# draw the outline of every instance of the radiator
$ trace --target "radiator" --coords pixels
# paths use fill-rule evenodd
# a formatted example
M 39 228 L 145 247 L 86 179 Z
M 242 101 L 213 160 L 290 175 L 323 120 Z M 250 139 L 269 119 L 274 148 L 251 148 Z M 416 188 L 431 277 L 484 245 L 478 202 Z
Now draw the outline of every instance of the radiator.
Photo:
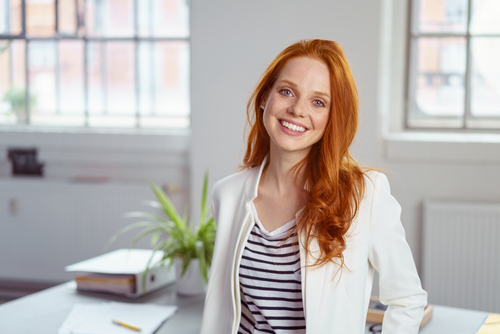
M 49 182 L 43 179 L 39 180 L 20 179 L 0 182 L 0 280 L 13 280 L 55 282 L 61 282 L 71 279 L 73 274 L 64 273 L 64 266 L 119 248 L 129 247 L 132 237 L 138 232 L 130 231 L 109 247 L 106 247 L 110 237 L 123 227 L 137 220 L 123 218 L 124 213 L 132 211 L 152 211 L 148 206 L 140 205 L 142 201 L 155 199 L 146 182 L 134 184 L 84 184 L 65 182 Z M 182 194 L 177 194 L 172 198 L 177 207 L 183 206 L 185 202 Z M 138 244 L 142 248 L 151 247 L 147 239 Z
M 424 206 L 422 280 L 424 288 L 429 294 L 429 303 L 500 313 L 500 203 L 475 203 L 432 201 L 425 201 Z

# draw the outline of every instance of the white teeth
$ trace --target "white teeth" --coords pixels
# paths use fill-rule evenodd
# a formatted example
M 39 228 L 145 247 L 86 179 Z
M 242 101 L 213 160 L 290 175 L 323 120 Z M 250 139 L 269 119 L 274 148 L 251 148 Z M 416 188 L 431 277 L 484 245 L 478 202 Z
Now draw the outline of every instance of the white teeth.
M 303 127 L 295 125 L 285 121 L 281 121 L 281 124 L 285 127 L 293 131 L 298 132 L 304 132 L 306 129 Z

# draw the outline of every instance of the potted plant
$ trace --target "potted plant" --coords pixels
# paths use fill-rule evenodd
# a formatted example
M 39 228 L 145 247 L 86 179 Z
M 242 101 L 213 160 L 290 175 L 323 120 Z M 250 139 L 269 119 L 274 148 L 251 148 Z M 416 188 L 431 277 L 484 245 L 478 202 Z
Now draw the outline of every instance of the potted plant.
M 216 228 L 214 220 L 211 216 L 206 204 L 207 197 L 208 173 L 205 173 L 201 200 L 201 209 L 198 224 L 194 225 L 192 220 L 188 220 L 187 206 L 182 216 L 178 214 L 170 199 L 162 189 L 150 182 L 149 184 L 157 200 L 144 202 L 148 205 L 161 211 L 162 215 L 146 212 L 130 212 L 124 216 L 129 217 L 146 219 L 130 224 L 119 231 L 111 238 L 110 243 L 126 232 L 136 228 L 144 228 L 141 232 L 136 235 L 131 244 L 130 248 L 134 247 L 137 242 L 144 237 L 151 236 L 151 244 L 155 251 L 161 250 L 165 253 L 158 265 L 163 265 L 167 262 L 171 265 L 176 263 L 177 279 L 177 291 L 181 294 L 195 294 L 204 292 L 208 281 L 208 272 L 211 264 L 214 246 Z M 150 264 L 148 261 L 144 275 L 146 275 Z
M 8 91 L 4 94 L 3 100 L 10 103 L 12 111 L 14 112 L 19 122 L 20 121 L 24 120 L 26 113 L 26 102 L 25 104 L 26 96 L 26 92 L 24 88 L 20 88 L 13 86 L 11 86 Z M 29 98 L 30 104 L 30 108 L 33 108 L 36 102 L 36 97 L 31 94 Z

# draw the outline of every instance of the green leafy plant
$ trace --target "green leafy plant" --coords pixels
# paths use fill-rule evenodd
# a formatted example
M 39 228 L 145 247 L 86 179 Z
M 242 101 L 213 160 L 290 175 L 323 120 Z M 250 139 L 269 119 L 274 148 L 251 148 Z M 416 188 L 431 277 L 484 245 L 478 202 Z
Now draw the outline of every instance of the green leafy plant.
M 19 118 L 23 118 L 25 114 L 26 104 L 26 92 L 24 88 L 14 87 L 16 86 L 11 86 L 8 91 L 4 95 L 3 100 L 9 102 L 10 102 L 12 110 L 14 111 Z M 36 103 L 36 96 L 30 94 L 29 100 L 30 102 L 30 108 L 33 108 Z
M 131 244 L 130 248 L 134 247 L 137 242 L 144 237 L 151 236 L 151 244 L 154 248 L 153 254 L 160 249 L 165 253 L 158 265 L 162 265 L 169 261 L 171 266 L 175 258 L 182 259 L 182 277 L 185 273 L 192 259 L 198 259 L 202 278 L 208 283 L 208 271 L 211 265 L 214 246 L 216 228 L 214 220 L 207 208 L 207 198 L 208 172 L 205 172 L 201 201 L 201 209 L 198 223 L 195 227 L 191 219 L 188 222 L 187 205 L 182 216 L 178 214 L 170 199 L 162 189 L 150 182 L 149 184 L 157 200 L 144 202 L 151 207 L 162 211 L 162 215 L 146 212 L 129 212 L 124 217 L 147 219 L 130 224 L 119 231 L 110 239 L 110 243 L 114 242 L 118 237 L 124 233 L 136 228 L 144 228 L 141 232 L 136 235 Z M 150 257 L 144 273 L 146 277 L 153 256 Z

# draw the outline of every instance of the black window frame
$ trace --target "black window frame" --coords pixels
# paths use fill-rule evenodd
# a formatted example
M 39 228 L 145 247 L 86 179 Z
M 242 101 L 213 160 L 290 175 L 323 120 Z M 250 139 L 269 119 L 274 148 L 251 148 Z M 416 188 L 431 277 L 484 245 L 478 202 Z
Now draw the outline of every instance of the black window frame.
M 471 111 L 471 101 L 472 61 L 471 40 L 476 37 L 485 38 L 500 38 L 500 33 L 477 34 L 470 32 L 471 19 L 472 15 L 472 0 L 467 0 L 467 24 L 465 33 L 445 32 L 436 33 L 420 32 L 416 28 L 418 20 L 418 16 L 420 0 L 408 0 L 407 50 L 406 68 L 404 96 L 404 129 L 407 130 L 449 132 L 500 132 L 500 116 L 474 116 Z M 466 46 L 466 61 L 464 87 L 464 111 L 460 119 L 461 126 L 425 126 L 411 125 L 409 114 L 414 110 L 411 104 L 415 104 L 415 97 L 417 74 L 417 70 L 416 65 L 418 61 L 417 48 L 418 39 L 428 37 L 460 37 L 465 38 Z M 488 122 L 490 126 L 473 127 L 467 124 L 476 121 Z M 445 116 L 425 116 L 425 118 L 432 120 L 450 120 Z M 417 110 L 417 113 L 425 114 L 424 112 Z M 500 106 L 498 106 L 499 110 L 500 115 Z
M 84 111 L 85 123 L 78 128 L 94 128 L 89 125 L 89 112 L 88 53 L 89 43 L 94 42 L 100 42 L 104 43 L 117 41 L 134 43 L 134 66 L 135 120 L 135 128 L 149 129 L 149 127 L 140 127 L 140 121 L 141 116 L 140 109 L 139 63 L 139 44 L 143 42 L 149 42 L 152 49 L 155 42 L 172 42 L 185 41 L 190 48 L 190 30 L 186 37 L 145 37 L 139 35 L 138 6 L 139 0 L 132 0 L 134 9 L 133 14 L 134 36 L 130 37 L 91 37 L 87 36 L 85 29 L 86 8 L 87 0 L 74 0 L 75 4 L 75 9 L 76 23 L 75 34 L 68 34 L 59 32 L 59 0 L 54 0 L 55 20 L 55 32 L 54 36 L 48 37 L 28 37 L 26 31 L 26 0 L 21 0 L 21 33 L 17 35 L 5 34 L 0 34 L 0 41 L 5 40 L 25 40 L 25 46 L 25 120 L 24 124 L 31 125 L 30 113 L 29 50 L 29 43 L 33 41 L 54 41 L 57 58 L 59 41 L 70 40 L 81 40 L 84 44 L 83 52 L 84 66 L 83 72 L 84 80 Z M 60 98 L 59 72 L 60 64 L 56 57 L 55 66 L 56 76 L 56 114 L 60 114 Z M 155 115 L 155 85 L 153 77 L 151 80 L 151 95 L 152 115 Z M 11 86 L 13 81 L 12 68 L 12 64 L 9 69 L 9 79 Z M 105 66 L 101 66 L 103 81 L 106 77 Z M 154 66 L 154 62 L 150 60 L 151 73 L 153 73 Z M 152 12 L 152 0 L 147 0 L 149 3 L 149 11 Z M 78 32 L 82 28 L 84 31 L 83 35 L 79 37 Z M 83 13 L 79 13 L 79 8 L 83 3 Z M 6 0 L 6 8 L 10 9 L 9 5 L 10 1 Z M 177 118 L 180 116 L 164 116 L 171 118 Z M 106 104 L 103 114 L 107 113 Z M 103 85 L 104 92 L 107 85 Z M 190 113 L 186 116 L 189 120 Z M 13 51 L 9 46 L 9 52 Z M 102 60 L 104 64 L 106 60 Z

